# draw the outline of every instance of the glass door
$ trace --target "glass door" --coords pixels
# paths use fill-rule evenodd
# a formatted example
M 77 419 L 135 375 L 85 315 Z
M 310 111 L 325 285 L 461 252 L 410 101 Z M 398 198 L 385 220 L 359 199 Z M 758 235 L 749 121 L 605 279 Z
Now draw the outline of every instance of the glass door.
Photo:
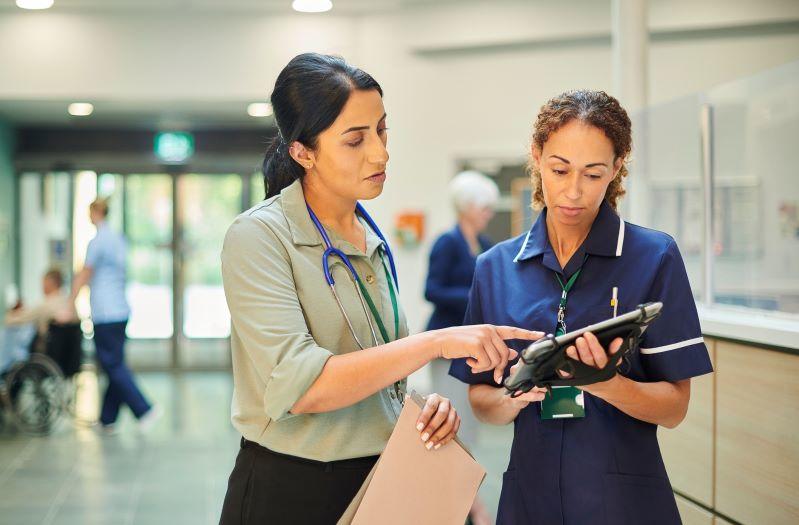
M 184 368 L 198 368 L 229 366 L 229 353 L 230 317 L 223 291 L 220 268 L 220 255 L 225 233 L 235 217 L 242 210 L 243 180 L 240 174 L 183 174 L 177 178 L 177 223 L 179 227 L 176 253 L 179 275 L 176 281 L 176 293 L 180 299 L 176 312 L 181 328 L 178 338 L 177 366 Z
M 128 243 L 128 277 L 127 294 L 131 309 L 131 315 L 127 330 L 129 340 L 127 353 L 130 363 L 134 366 L 166 368 L 174 366 L 173 347 L 174 323 L 173 306 L 173 177 L 165 174 L 131 174 L 124 176 L 124 190 L 118 195 L 123 207 L 121 228 L 125 231 Z

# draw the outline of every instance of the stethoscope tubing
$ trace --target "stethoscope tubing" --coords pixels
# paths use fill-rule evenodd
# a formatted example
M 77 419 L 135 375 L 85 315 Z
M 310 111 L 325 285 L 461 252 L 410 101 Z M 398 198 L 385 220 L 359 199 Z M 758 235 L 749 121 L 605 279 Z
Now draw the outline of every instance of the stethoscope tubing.
M 330 268 L 329 259 L 332 255 L 338 257 L 347 268 L 355 286 L 356 291 L 373 338 L 374 345 L 378 346 L 378 339 L 362 293 L 360 289 L 360 279 L 348 256 L 340 250 L 334 247 L 324 228 L 310 206 L 306 203 L 310 218 L 323 239 L 325 247 L 322 257 L 322 267 L 325 279 L 329 286 L 337 304 L 344 317 L 350 331 L 358 346 L 362 349 L 366 348 L 358 338 L 351 321 L 335 288 L 335 283 Z M 356 212 L 362 216 L 369 226 L 382 241 L 387 255 L 395 286 L 398 292 L 398 283 L 393 255 L 387 241 L 380 230 L 361 204 L 356 203 Z

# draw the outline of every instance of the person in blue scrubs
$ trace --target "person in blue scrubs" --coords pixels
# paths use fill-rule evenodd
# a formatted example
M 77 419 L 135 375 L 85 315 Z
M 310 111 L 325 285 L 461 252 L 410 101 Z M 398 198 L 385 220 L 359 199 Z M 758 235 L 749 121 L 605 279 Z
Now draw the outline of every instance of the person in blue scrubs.
M 551 99 L 543 107 L 535 123 L 530 162 L 534 189 L 533 204 L 544 209 L 528 233 L 501 243 L 478 258 L 465 324 L 506 324 L 556 333 L 571 331 L 613 316 L 613 288 L 617 290 L 619 315 L 651 300 L 665 303 L 660 316 L 645 333 L 639 348 L 633 349 L 611 380 L 579 388 L 572 417 L 552 417 L 549 408 L 553 399 L 537 388 L 518 399 L 511 399 L 489 374 L 473 374 L 462 361 L 453 362 L 450 373 L 470 385 L 470 402 L 477 417 L 484 422 L 503 425 L 514 422 L 514 436 L 508 468 L 504 474 L 497 524 L 675 524 L 681 521 L 657 442 L 657 426 L 676 427 L 685 416 L 690 396 L 690 378 L 712 372 L 684 264 L 674 239 L 664 233 L 624 222 L 617 213 L 617 205 L 624 192 L 622 182 L 627 173 L 625 162 L 631 152 L 631 122 L 617 100 L 599 91 L 571 91 Z M 566 351 L 570 357 L 600 368 L 620 345 L 618 338 L 606 349 L 589 333 Z
M 474 273 L 476 257 L 494 245 L 489 238 L 482 234 L 493 217 L 494 209 L 499 197 L 499 190 L 493 180 L 478 172 L 469 170 L 461 172 L 453 178 L 449 185 L 449 190 L 457 215 L 457 223 L 452 229 L 439 236 L 434 243 L 429 258 L 429 267 L 425 290 L 425 298 L 434 305 L 434 311 L 428 322 L 427 330 L 431 330 L 462 325 L 468 301 L 468 297 Z
M 108 207 L 106 199 L 98 199 L 90 204 L 89 214 L 91 222 L 97 227 L 97 234 L 89 243 L 83 269 L 74 277 L 72 297 L 73 302 L 82 286 L 90 284 L 90 301 L 96 354 L 101 367 L 108 377 L 108 384 L 104 396 L 100 416 L 100 422 L 104 431 L 114 434 L 116 421 L 121 407 L 127 405 L 138 420 L 141 431 L 147 431 L 162 414 L 160 407 L 152 405 L 142 394 L 125 362 L 124 353 L 126 330 L 130 309 L 125 294 L 127 271 L 127 245 L 123 236 L 113 231 L 107 223 Z

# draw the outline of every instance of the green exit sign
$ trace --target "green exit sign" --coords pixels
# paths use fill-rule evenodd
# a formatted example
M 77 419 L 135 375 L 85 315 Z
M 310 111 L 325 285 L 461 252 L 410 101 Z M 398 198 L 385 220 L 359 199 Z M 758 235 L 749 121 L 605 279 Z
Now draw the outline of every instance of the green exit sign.
M 185 161 L 193 155 L 194 151 L 194 138 L 192 134 L 187 132 L 164 132 L 156 134 L 154 142 L 154 153 L 160 160 L 170 163 L 180 163 Z

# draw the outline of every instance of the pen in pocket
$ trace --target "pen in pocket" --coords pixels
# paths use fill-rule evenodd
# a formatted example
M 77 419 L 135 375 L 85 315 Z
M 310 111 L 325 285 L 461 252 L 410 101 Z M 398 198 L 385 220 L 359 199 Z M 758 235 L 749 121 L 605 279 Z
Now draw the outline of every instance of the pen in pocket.
M 618 297 L 618 287 L 613 287 L 612 290 L 611 306 L 613 309 L 613 318 L 617 317 Z

